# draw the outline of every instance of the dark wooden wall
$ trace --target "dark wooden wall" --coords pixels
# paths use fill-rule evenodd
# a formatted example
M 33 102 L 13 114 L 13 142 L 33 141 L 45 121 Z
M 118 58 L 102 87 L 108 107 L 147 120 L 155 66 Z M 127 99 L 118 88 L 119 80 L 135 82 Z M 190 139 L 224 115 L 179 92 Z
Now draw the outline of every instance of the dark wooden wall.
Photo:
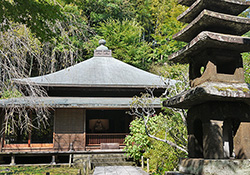
M 63 151 L 67 151 L 70 149 L 70 145 L 72 142 L 73 149 L 76 150 L 84 150 L 85 148 L 85 143 L 84 124 L 84 120 L 85 110 L 83 109 L 56 109 L 55 112 L 54 134 L 54 141 L 53 139 L 54 149 Z

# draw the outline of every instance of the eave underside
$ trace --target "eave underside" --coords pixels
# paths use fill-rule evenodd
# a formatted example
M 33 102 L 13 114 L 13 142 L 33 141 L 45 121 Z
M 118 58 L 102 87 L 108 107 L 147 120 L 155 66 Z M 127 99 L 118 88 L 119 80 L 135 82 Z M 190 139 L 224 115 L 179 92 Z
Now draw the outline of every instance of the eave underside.
M 241 36 L 242 35 L 249 31 L 250 27 L 250 19 L 241 17 L 224 14 L 207 10 L 203 10 L 193 21 L 182 30 L 173 36 L 173 39 L 186 42 L 189 42 L 194 38 L 201 32 L 204 31 L 208 31 L 221 33 Z
M 6 99 L 0 100 L 0 108 L 16 107 L 20 106 L 21 107 L 28 107 L 32 108 L 37 107 L 42 107 L 61 108 L 98 108 L 125 108 L 129 109 L 131 106 L 132 101 L 133 103 L 133 98 L 92 98 L 70 97 L 38 97 L 34 98 L 30 97 L 25 97 L 27 98 L 16 98 Z M 152 107 L 157 108 L 161 108 L 161 103 L 160 99 L 156 99 L 151 103 Z
M 206 49 L 225 50 L 229 51 L 233 51 L 237 53 L 241 53 L 250 51 L 250 38 L 246 37 L 237 36 L 231 35 L 227 35 L 218 33 L 203 31 L 205 32 L 202 32 L 197 36 L 187 45 L 185 47 L 169 56 L 169 60 L 170 60 L 176 63 L 178 62 L 181 63 L 188 63 L 191 61 L 189 60 L 197 61 L 193 59 L 202 59 L 199 57 L 194 57 L 204 51 Z
M 194 1 L 196 2 L 187 0 L 182 0 L 178 3 L 185 5 L 190 5 L 190 6 L 187 10 L 177 17 L 177 21 L 178 20 L 182 22 L 190 23 L 196 17 L 205 9 L 214 11 L 227 14 L 234 15 L 238 15 L 249 7 L 250 3 L 250 2 L 235 0 L 198 0 Z
M 250 105 L 250 91 L 248 85 L 244 83 L 237 84 L 217 83 L 216 83 L 207 82 L 202 84 L 183 93 L 169 99 L 163 102 L 163 106 L 168 107 L 177 108 L 188 109 L 194 106 L 208 102 L 214 101 L 239 102 L 243 102 L 249 105 Z

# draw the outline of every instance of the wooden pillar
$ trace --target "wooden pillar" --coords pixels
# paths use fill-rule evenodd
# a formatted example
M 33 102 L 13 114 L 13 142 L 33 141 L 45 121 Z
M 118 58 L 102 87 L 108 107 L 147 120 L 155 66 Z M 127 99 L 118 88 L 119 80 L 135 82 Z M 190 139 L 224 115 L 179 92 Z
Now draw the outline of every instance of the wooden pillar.
M 30 147 L 31 143 L 31 131 L 29 131 L 28 140 L 28 147 Z
M 4 130 L 2 135 L 1 138 L 0 152 L 2 152 L 3 146 L 4 148 L 5 136 L 5 130 Z
M 56 165 L 56 155 L 52 155 L 52 159 L 51 163 L 52 165 Z
M 84 126 L 83 124 L 84 129 L 83 127 L 84 135 L 84 144 L 83 147 L 84 145 L 84 150 L 86 150 L 86 129 L 87 131 L 86 126 L 87 128 L 86 124 L 87 120 L 86 119 L 86 109 L 84 109 L 83 116 L 84 120 L 83 118 Z
M 149 159 L 147 159 L 147 173 L 149 173 Z
M 125 116 L 125 132 L 128 133 L 129 133 L 129 131 L 130 119 L 129 121 L 130 116 Z
M 56 108 L 54 112 L 54 116 L 53 119 L 54 117 L 53 122 L 53 149 L 57 148 L 56 147 L 55 144 L 56 146 L 56 136 L 55 132 L 56 122 L 57 113 L 57 109 Z
M 2 129 L 5 115 L 4 114 L 4 110 L 2 109 L 0 109 L 0 131 L 2 131 L 1 137 L 0 150 L 1 153 L 2 151 L 3 146 L 4 148 L 4 144 L 5 140 L 4 142 L 5 138 L 5 128 L 3 128 L 3 131 Z
M 144 169 L 144 158 L 145 157 L 141 156 L 141 168 Z
M 29 130 L 30 128 L 28 135 L 28 147 L 30 147 L 31 143 L 32 127 L 30 125 L 29 128 L 30 126 Z M 29 117 L 32 123 L 32 111 L 30 108 Z
M 15 160 L 15 155 L 12 154 L 11 157 L 11 161 L 10 165 L 16 165 Z

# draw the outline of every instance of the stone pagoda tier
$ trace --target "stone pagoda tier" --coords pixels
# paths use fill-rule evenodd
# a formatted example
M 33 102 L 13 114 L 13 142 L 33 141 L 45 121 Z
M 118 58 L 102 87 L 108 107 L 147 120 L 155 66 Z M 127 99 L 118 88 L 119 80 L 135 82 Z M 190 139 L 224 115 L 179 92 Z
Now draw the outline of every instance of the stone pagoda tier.
M 250 51 L 250 38 L 240 36 L 250 31 L 250 19 L 237 16 L 250 6 L 250 2 L 237 0 L 178 0 L 179 4 L 190 7 L 176 19 L 183 22 L 189 23 L 185 28 L 173 36 L 174 39 L 188 43 L 185 47 L 169 56 L 170 60 L 176 63 L 189 63 L 189 76 L 191 89 L 168 100 L 163 103 L 164 106 L 177 108 L 188 109 L 187 121 L 188 127 L 188 147 L 189 159 L 181 161 L 180 169 L 183 173 L 196 174 L 209 174 L 205 169 L 211 169 L 210 174 L 220 174 L 220 171 L 226 166 L 231 167 L 233 171 L 229 170 L 228 172 L 238 172 L 237 166 L 233 167 L 232 164 L 237 164 L 227 161 L 223 163 L 220 159 L 250 158 L 250 93 L 249 87 L 245 82 L 244 77 L 243 62 L 241 53 Z M 203 161 L 208 158 L 210 161 Z

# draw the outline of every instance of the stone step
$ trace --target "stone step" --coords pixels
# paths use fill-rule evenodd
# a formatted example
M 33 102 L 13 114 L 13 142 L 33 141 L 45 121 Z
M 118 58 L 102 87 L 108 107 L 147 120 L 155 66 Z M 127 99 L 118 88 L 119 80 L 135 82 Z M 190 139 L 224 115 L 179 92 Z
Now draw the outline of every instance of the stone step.
M 101 158 L 99 159 L 91 159 L 91 162 L 124 162 L 128 160 L 124 158 Z
M 92 166 L 94 167 L 101 166 L 133 166 L 134 164 L 134 162 L 92 162 Z
M 128 157 L 123 153 L 121 154 L 75 154 L 74 157 L 79 157 L 84 158 L 87 157 L 85 158 L 90 157 L 92 158 L 99 157 L 97 158 L 102 157 Z
M 75 165 L 80 165 L 84 162 L 88 160 L 90 160 L 92 167 L 101 166 L 129 166 L 134 165 L 134 163 L 131 158 L 128 158 L 124 153 L 120 153 L 114 154 L 110 153 L 112 154 L 85 154 L 79 155 L 81 154 L 75 154 L 73 158 L 73 161 Z
M 126 156 L 112 156 L 108 155 L 102 156 L 96 156 L 98 155 L 94 156 L 81 156 L 77 155 L 79 156 L 74 155 L 73 159 L 76 160 L 83 159 L 81 160 L 85 160 L 92 159 L 90 160 L 101 159 L 114 159 L 119 160 L 117 159 L 122 160 L 130 160 L 130 158 Z

